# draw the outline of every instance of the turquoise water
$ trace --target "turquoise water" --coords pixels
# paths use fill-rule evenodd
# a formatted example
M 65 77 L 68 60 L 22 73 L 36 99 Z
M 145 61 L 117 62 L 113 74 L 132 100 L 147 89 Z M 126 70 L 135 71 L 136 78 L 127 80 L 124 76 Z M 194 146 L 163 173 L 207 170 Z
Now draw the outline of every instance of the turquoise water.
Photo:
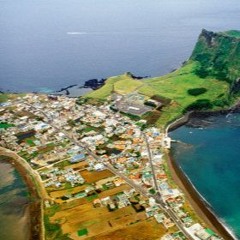
M 171 138 L 182 141 L 180 143 L 174 144 L 172 150 L 175 161 L 177 161 L 185 173 L 200 193 L 210 205 L 218 217 L 234 232 L 238 239 L 240 239 L 240 168 L 240 114 L 234 114 L 226 116 L 208 117 L 196 122 L 196 119 L 192 122 L 195 127 L 191 126 L 183 126 L 169 134 Z
M 19 174 L 10 163 L 1 160 L 4 158 L 0 155 L 0 240 L 25 240 L 30 239 L 29 215 L 28 206 L 29 202 L 28 197 L 28 190 L 20 175 Z

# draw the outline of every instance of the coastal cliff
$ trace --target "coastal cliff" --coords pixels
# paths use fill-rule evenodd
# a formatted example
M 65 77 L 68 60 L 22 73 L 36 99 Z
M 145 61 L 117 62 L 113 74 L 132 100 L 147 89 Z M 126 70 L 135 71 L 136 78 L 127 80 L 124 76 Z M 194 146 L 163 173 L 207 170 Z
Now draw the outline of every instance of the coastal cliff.
M 240 31 L 232 30 L 224 32 L 214 33 L 214 32 L 203 29 L 199 37 L 192 54 L 190 60 L 196 61 L 200 64 L 196 70 L 197 75 L 203 78 L 210 76 L 216 77 L 217 79 L 226 81 L 234 86 L 236 79 L 240 78 Z

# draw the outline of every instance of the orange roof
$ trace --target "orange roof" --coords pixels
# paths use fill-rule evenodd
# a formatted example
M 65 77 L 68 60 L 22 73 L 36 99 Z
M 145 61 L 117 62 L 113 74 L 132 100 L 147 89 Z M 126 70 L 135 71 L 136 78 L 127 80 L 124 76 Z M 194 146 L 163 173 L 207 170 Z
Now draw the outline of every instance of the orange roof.
M 124 150 L 125 149 L 125 145 L 114 145 L 115 148 L 120 150 Z
M 157 174 L 156 177 L 158 178 L 162 178 L 162 179 L 167 177 L 167 175 L 165 174 Z
M 119 163 L 123 163 L 128 159 L 125 157 L 121 157 L 123 158 L 118 158 L 117 162 Z
M 131 135 L 133 134 L 133 129 L 129 129 L 126 133 L 126 134 Z

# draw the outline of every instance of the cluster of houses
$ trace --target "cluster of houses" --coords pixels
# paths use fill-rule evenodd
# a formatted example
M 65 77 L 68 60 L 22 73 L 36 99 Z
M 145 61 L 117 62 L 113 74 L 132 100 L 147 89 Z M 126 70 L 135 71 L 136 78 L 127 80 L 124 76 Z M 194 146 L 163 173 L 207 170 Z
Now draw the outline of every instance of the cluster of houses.
M 95 207 L 107 207 L 110 211 L 132 205 L 136 211 L 145 211 L 147 217 L 154 217 L 158 223 L 163 224 L 167 229 L 174 226 L 174 222 L 163 213 L 152 197 L 156 192 L 160 193 L 163 201 L 171 208 L 190 232 L 194 232 L 195 239 L 214 239 L 206 238 L 207 234 L 197 227 L 193 229 L 194 223 L 190 216 L 184 211 L 184 195 L 176 188 L 172 188 L 168 183 L 168 179 L 165 169 L 163 157 L 163 148 L 170 148 L 170 139 L 154 127 L 146 128 L 143 132 L 140 127 L 144 121 L 134 122 L 127 117 L 113 111 L 107 103 L 100 106 L 85 104 L 77 105 L 75 99 L 62 96 L 50 97 L 45 95 L 27 94 L 23 97 L 7 102 L 6 106 L 0 106 L 0 122 L 6 122 L 12 125 L 8 128 L 1 128 L 0 145 L 15 151 L 29 162 L 39 173 L 45 187 L 57 188 L 64 187 L 68 183 L 73 187 L 84 184 L 85 180 L 80 171 L 74 170 L 71 165 L 87 161 L 87 171 L 101 171 L 106 168 L 106 164 L 110 164 L 117 171 L 124 175 L 147 193 L 149 197 L 148 201 L 134 198 L 136 194 L 133 190 L 112 196 L 97 198 L 92 202 Z M 80 198 L 90 196 L 96 193 L 98 189 L 102 190 L 113 187 L 117 187 L 126 182 L 115 175 L 114 177 L 98 182 L 94 185 L 90 185 L 84 190 L 75 194 L 72 198 Z M 93 158 L 82 146 L 87 146 L 98 158 Z M 179 239 L 174 235 L 166 235 L 161 239 Z M 148 143 L 151 151 L 151 159 L 149 158 Z M 70 138 L 75 140 L 78 144 L 73 143 Z M 154 181 L 154 177 L 157 183 L 157 190 Z M 68 201 L 72 197 L 65 196 Z
M 221 239 L 217 236 L 215 235 L 217 234 L 210 229 L 208 228 L 204 228 L 198 223 L 196 223 L 191 226 L 192 227 L 187 228 L 188 233 L 189 233 L 194 240 L 200 240 L 198 239 L 205 240 L 218 240 Z M 183 234 L 182 236 L 181 232 L 177 232 L 179 233 L 172 233 L 164 235 L 161 239 L 162 240 L 179 240 L 183 239 Z
M 67 182 L 71 184 L 71 187 L 73 187 L 80 184 L 80 185 L 84 183 L 85 181 L 79 172 L 72 170 L 74 169 L 69 168 L 62 170 L 61 170 L 58 168 L 51 168 L 50 170 L 46 171 L 40 172 L 40 176 L 44 179 L 44 184 L 46 188 L 51 186 L 55 186 L 57 188 L 61 187 L 63 184 Z

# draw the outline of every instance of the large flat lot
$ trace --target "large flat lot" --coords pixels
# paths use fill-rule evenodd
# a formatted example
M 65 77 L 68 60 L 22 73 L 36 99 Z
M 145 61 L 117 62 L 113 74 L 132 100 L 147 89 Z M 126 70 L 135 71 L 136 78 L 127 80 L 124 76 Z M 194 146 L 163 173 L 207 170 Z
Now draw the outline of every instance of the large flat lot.
M 108 210 L 106 207 L 94 208 L 91 203 L 87 203 L 80 206 L 58 212 L 50 220 L 55 221 L 61 222 L 63 233 L 69 233 L 71 238 L 76 239 L 103 239 L 101 240 L 110 239 L 150 239 L 154 239 L 160 236 L 165 232 L 165 230 L 162 225 L 158 224 L 154 219 L 146 219 L 146 216 L 144 212 L 136 213 L 134 209 L 130 206 L 110 212 Z M 85 228 L 88 230 L 88 235 L 81 237 L 77 236 L 77 230 Z
M 101 180 L 101 179 L 113 176 L 114 174 L 112 173 L 108 170 L 99 171 L 99 172 L 94 171 L 90 171 L 84 170 L 85 171 L 81 171 L 81 174 L 83 178 L 84 178 L 87 183 L 91 183 Z
M 154 218 L 147 219 L 145 212 L 139 212 L 137 213 L 131 205 L 123 208 L 111 211 L 105 206 L 94 207 L 93 202 L 94 198 L 90 199 L 86 198 L 76 199 L 65 202 L 59 199 L 59 203 L 61 202 L 60 208 L 54 215 L 49 218 L 52 223 L 59 223 L 63 234 L 68 234 L 71 239 L 77 240 L 81 239 L 112 240 L 122 240 L 131 239 L 142 240 L 140 239 L 148 240 L 157 239 L 166 232 L 162 225 L 157 223 Z M 107 170 L 99 172 L 90 172 L 86 170 L 80 172 L 86 181 L 85 185 L 66 190 L 59 190 L 51 192 L 50 196 L 54 198 L 58 198 L 66 194 L 79 192 L 84 190 L 88 184 L 99 182 L 109 181 L 113 175 L 110 171 Z M 122 184 L 122 185 L 100 192 L 96 197 L 100 199 L 110 196 L 110 197 L 127 190 L 131 190 L 130 186 L 126 184 Z M 78 231 L 87 231 L 87 234 L 82 236 L 78 236 Z

